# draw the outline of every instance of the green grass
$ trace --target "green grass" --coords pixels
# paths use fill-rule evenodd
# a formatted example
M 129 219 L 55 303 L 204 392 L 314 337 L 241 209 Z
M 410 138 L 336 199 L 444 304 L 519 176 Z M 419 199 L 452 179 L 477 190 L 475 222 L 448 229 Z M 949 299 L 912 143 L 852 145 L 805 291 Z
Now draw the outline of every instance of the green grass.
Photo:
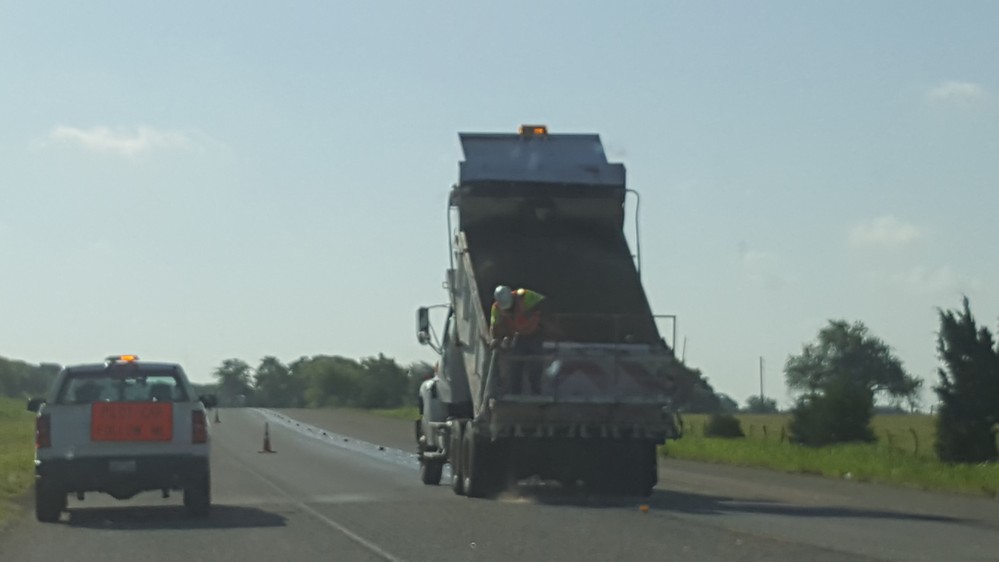
M 880 445 L 931 459 L 935 458 L 933 447 L 935 439 L 935 417 L 927 415 L 913 414 L 915 415 L 878 415 L 873 418 L 872 427 Z M 782 428 L 787 433 L 790 423 L 790 414 L 737 414 L 747 439 L 765 441 L 780 441 Z M 703 437 L 704 428 L 709 416 L 700 414 L 683 415 L 685 426 L 685 435 L 689 437 Z
M 12 515 L 12 507 L 8 500 L 22 494 L 30 488 L 33 480 L 34 430 L 34 414 L 25 410 L 25 401 L 0 397 L 0 523 Z
M 721 439 L 703 437 L 703 428 L 708 416 L 684 416 L 686 432 L 682 439 L 669 442 L 661 449 L 671 457 L 685 459 L 765 468 L 792 473 L 803 473 L 943 491 L 999 496 L 999 464 L 983 465 L 947 465 L 936 460 L 932 448 L 935 433 L 932 416 L 921 415 L 876 416 L 872 424 L 879 441 L 874 444 L 854 444 L 815 448 L 800 447 L 781 440 L 781 427 L 786 428 L 790 420 L 788 415 L 738 415 L 747 439 Z M 765 437 L 763 427 L 767 428 Z

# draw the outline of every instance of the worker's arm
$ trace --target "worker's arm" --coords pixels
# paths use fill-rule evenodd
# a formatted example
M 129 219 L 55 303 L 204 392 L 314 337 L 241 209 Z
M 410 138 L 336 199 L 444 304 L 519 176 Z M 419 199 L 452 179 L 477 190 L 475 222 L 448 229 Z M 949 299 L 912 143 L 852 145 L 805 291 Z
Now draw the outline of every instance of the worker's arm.
M 504 335 L 503 324 L 500 311 L 495 302 L 491 308 L 490 327 L 490 336 L 493 343 Z

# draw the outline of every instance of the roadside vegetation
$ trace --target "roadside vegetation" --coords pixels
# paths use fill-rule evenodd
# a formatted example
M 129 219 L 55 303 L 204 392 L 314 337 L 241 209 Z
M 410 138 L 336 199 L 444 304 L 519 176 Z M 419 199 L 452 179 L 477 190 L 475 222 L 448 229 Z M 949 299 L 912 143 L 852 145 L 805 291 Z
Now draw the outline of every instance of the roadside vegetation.
M 685 438 L 665 445 L 662 452 L 673 457 L 913 486 L 930 489 L 998 495 L 999 475 L 997 428 L 999 421 L 999 346 L 988 328 L 977 325 L 966 298 L 960 310 L 940 311 L 937 350 L 940 363 L 935 391 L 941 402 L 935 416 L 903 414 L 919 409 L 917 397 L 924 382 L 908 373 L 890 346 L 872 334 L 861 321 L 831 320 L 798 354 L 789 356 L 784 366 L 785 385 L 796 394 L 792 409 L 780 413 L 774 399 L 752 395 L 742 409 L 732 398 L 717 392 L 700 372 L 692 369 L 694 383 L 681 393 Z M 357 408 L 385 417 L 408 420 L 417 418 L 417 386 L 433 373 L 432 366 L 422 361 L 403 365 L 381 354 L 357 360 L 337 355 L 303 356 L 287 364 L 272 356 L 264 356 L 255 367 L 238 358 L 225 359 L 213 373 L 213 384 L 199 385 L 199 391 L 216 393 L 222 406 Z M 32 426 L 20 400 L 3 402 L 0 439 L 0 494 L 15 494 L 29 486 Z M 43 393 L 60 366 L 45 364 L 37 366 L 0 358 L 0 394 L 22 398 Z
M 789 357 L 785 365 L 786 386 L 800 393 L 790 413 L 736 417 L 720 411 L 708 416 L 685 416 L 685 437 L 661 448 L 663 453 L 678 458 L 762 467 L 778 470 L 999 497 L 999 346 L 988 328 L 976 324 L 966 297 L 960 310 L 939 312 L 940 326 L 937 338 L 939 384 L 933 388 L 942 402 L 936 416 L 898 415 L 873 416 L 877 398 L 887 399 L 898 412 L 903 402 L 914 410 L 916 393 L 922 382 L 909 375 L 889 346 L 871 334 L 861 322 L 831 321 L 814 342 L 806 344 L 799 355 Z M 748 405 L 750 410 L 762 411 L 761 400 L 754 396 Z
M 941 462 L 935 454 L 936 417 L 928 415 L 877 415 L 870 424 L 877 441 L 870 443 L 849 443 L 819 447 L 808 447 L 791 443 L 788 428 L 792 418 L 790 414 L 755 415 L 751 414 L 734 414 L 745 434 L 744 438 L 728 438 L 706 437 L 705 432 L 710 433 L 710 414 L 683 416 L 685 433 L 682 439 L 669 442 L 659 450 L 662 454 L 675 458 L 771 469 L 785 472 L 809 474 L 860 481 L 876 482 L 932 490 L 977 494 L 999 497 L 999 463 L 987 463 L 957 465 Z
M 0 523 L 4 522 L 14 509 L 10 502 L 11 498 L 21 495 L 30 488 L 33 480 L 34 428 L 33 415 L 25 409 L 25 402 L 13 398 L 1 397 L 0 402 Z
M 810 447 L 781 442 L 771 434 L 769 440 L 748 437 L 739 439 L 714 438 L 688 433 L 681 440 L 671 441 L 661 447 L 661 453 L 673 458 L 764 468 L 791 473 L 811 474 L 834 478 L 890 484 L 932 490 L 985 495 L 991 497 L 999 497 L 999 463 L 966 464 L 946 464 L 926 454 L 915 455 L 910 451 L 879 441 L 875 443 L 849 443 L 817 447 Z

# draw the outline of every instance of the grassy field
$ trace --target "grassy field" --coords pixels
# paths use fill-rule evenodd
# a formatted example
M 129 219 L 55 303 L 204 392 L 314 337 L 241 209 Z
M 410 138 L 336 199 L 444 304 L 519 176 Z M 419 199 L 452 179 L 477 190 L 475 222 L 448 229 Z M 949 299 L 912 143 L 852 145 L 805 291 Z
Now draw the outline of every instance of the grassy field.
M 786 414 L 764 415 L 747 415 L 738 415 L 746 439 L 704 438 L 704 430 L 709 415 L 684 415 L 685 434 L 682 439 L 669 443 L 662 448 L 664 453 L 676 458 L 767 468 L 786 472 L 815 474 L 830 477 L 884 483 L 933 490 L 999 496 L 999 465 L 951 466 L 937 461 L 933 448 L 935 439 L 934 417 L 926 415 L 880 415 L 873 418 L 872 426 L 878 441 L 869 445 L 850 444 L 815 449 L 790 445 L 787 439 L 790 416 Z
M 23 400 L 0 397 L 0 524 L 12 513 L 12 507 L 8 500 L 27 491 L 33 480 L 34 428 L 33 413 L 27 411 Z
M 739 414 L 739 417 L 746 439 L 704 438 L 704 429 L 709 415 L 684 415 L 685 434 L 682 439 L 670 442 L 661 448 L 662 453 L 675 458 L 757 467 L 793 473 L 802 473 L 934 490 L 999 497 L 999 465 L 950 466 L 937 461 L 933 449 L 935 435 L 934 418 L 927 415 L 881 415 L 874 418 L 872 425 L 878 440 L 874 445 L 844 445 L 812 449 L 789 444 L 786 433 L 791 418 L 787 414 L 764 415 Z M 398 419 L 413 420 L 418 415 L 415 407 L 384 410 L 371 410 L 373 414 Z
M 935 437 L 934 416 L 918 415 L 879 415 L 874 417 L 872 427 L 878 439 L 878 445 L 894 449 L 930 459 L 935 459 L 933 448 Z M 753 414 L 737 414 L 747 439 L 764 441 L 779 442 L 783 430 L 786 436 L 790 423 L 790 414 L 757 415 Z M 686 437 L 702 437 L 709 415 L 689 414 L 683 416 Z
M 867 445 L 842 445 L 811 449 L 771 440 L 706 438 L 688 435 L 679 440 L 669 442 L 661 448 L 663 453 L 675 458 L 766 468 L 785 472 L 811 474 L 862 481 L 876 482 L 931 490 L 966 493 L 999 498 L 999 464 L 955 466 L 946 465 L 930 457 L 908 453 L 900 449 L 881 444 Z

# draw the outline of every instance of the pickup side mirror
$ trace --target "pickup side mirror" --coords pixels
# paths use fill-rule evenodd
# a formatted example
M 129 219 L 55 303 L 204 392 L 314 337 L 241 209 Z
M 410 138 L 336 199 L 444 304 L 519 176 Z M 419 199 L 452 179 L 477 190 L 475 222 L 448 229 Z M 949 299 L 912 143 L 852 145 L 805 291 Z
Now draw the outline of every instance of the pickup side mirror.
M 45 398 L 31 398 L 27 403 L 27 410 L 33 412 L 37 412 L 43 404 L 48 403 Z
M 417 334 L 418 340 L 421 345 L 427 345 L 430 341 L 430 336 L 429 332 L 430 328 L 429 319 L 429 313 L 427 307 L 420 307 L 417 311 Z
M 199 396 L 199 400 L 203 403 L 206 408 L 214 408 L 218 405 L 217 397 L 213 394 L 207 394 L 205 395 Z

